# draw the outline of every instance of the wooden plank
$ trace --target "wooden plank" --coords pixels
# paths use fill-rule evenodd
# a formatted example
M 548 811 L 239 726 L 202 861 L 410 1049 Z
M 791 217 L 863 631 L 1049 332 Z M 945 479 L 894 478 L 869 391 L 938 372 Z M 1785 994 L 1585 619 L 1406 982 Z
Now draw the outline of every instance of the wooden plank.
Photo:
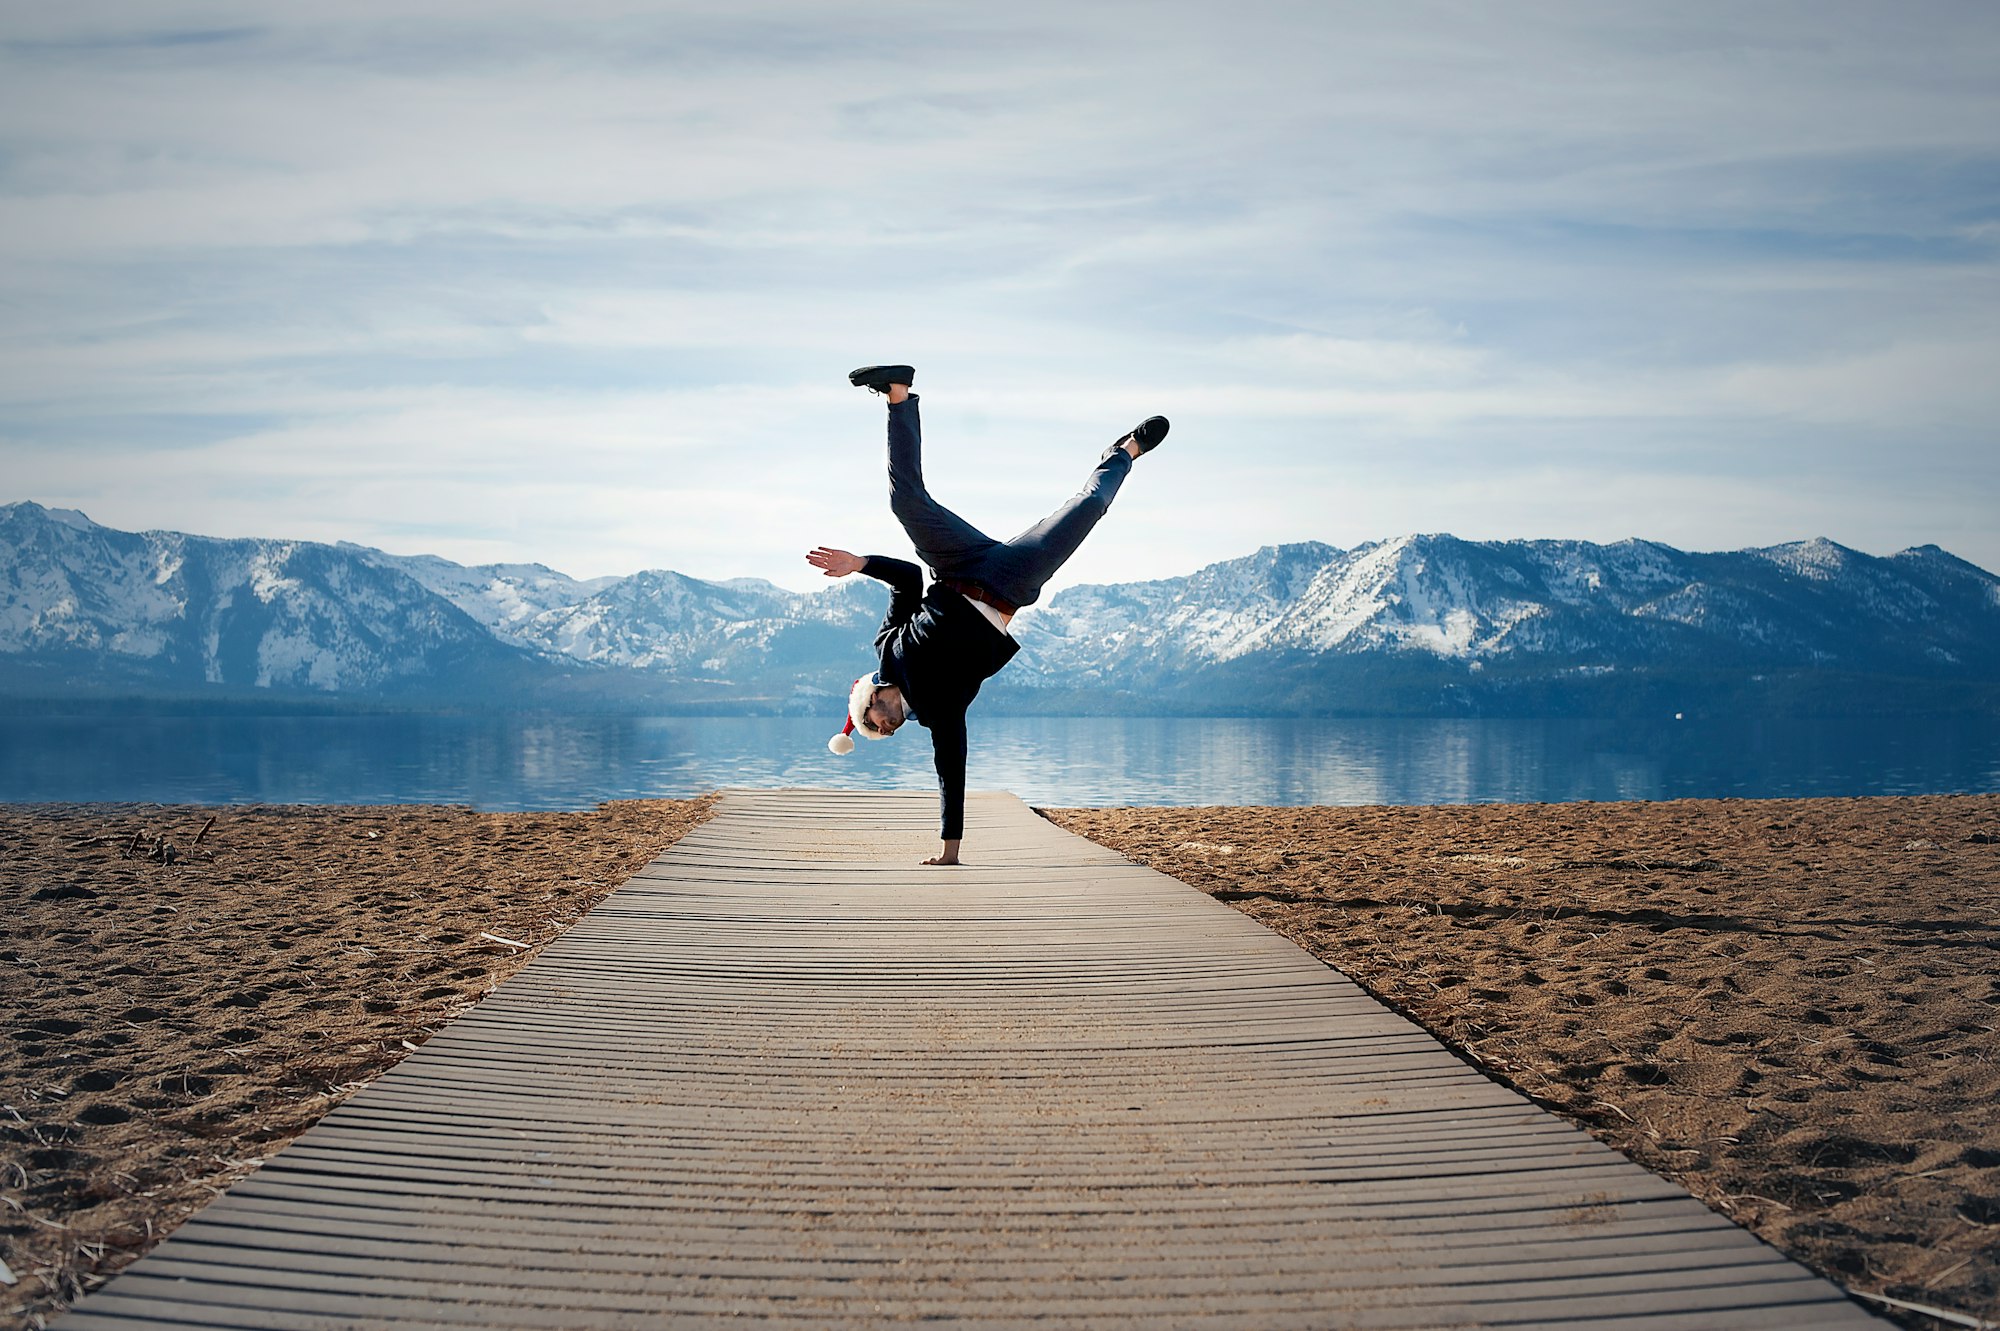
M 500 990 L 343 1106 L 64 1319 L 64 1328 L 862 1326 L 920 1319 L 983 1327 L 1433 1327 L 1437 1326 L 1860 1327 L 1881 1324 L 1821 1281 L 1651 1174 L 1489 1080 L 1340 975 L 1226 906 L 1054 828 L 1011 797 L 979 794 L 968 803 L 968 841 L 981 862 L 943 870 L 915 864 L 931 847 L 931 798 L 891 792 L 728 792 L 716 817 L 652 863 Z

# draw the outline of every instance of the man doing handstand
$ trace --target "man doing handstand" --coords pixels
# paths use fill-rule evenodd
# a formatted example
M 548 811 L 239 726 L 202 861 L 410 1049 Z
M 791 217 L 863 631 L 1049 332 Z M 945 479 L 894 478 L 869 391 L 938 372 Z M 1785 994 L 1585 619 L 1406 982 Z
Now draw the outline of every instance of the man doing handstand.
M 915 374 L 910 366 L 872 366 L 852 371 L 850 381 L 888 398 L 888 466 L 892 509 L 933 578 L 927 591 L 919 568 L 908 561 L 821 546 L 805 558 L 834 579 L 859 572 L 890 584 L 892 602 L 875 640 L 880 669 L 854 684 L 844 730 L 829 743 L 835 753 L 852 752 L 854 730 L 871 739 L 885 739 L 912 718 L 931 732 L 940 793 L 942 851 L 924 864 L 956 865 L 963 834 L 967 710 L 982 683 L 1003 668 L 1019 648 L 1007 628 L 1017 610 L 1031 604 L 1106 511 L 1137 457 L 1157 446 L 1170 429 L 1165 417 L 1149 417 L 1107 449 L 1079 492 L 1044 520 L 1007 542 L 990 538 L 931 498 L 922 479 L 918 397 L 909 391 Z

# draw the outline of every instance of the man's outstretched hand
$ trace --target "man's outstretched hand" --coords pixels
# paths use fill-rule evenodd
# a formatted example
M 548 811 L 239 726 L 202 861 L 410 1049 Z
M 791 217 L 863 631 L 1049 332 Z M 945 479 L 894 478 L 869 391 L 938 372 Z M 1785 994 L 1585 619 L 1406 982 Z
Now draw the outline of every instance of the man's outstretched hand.
M 867 560 L 844 550 L 822 546 L 810 551 L 806 557 L 808 563 L 822 570 L 827 577 L 838 578 L 861 572 Z

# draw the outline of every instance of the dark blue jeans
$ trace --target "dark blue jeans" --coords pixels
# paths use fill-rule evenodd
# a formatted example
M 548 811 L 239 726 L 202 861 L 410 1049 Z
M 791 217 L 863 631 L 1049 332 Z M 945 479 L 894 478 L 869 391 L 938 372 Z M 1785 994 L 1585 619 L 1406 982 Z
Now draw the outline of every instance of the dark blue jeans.
M 1114 450 L 1092 470 L 1083 488 L 1043 521 L 1008 541 L 996 541 L 935 501 L 925 487 L 921 467 L 921 431 L 916 394 L 888 407 L 888 464 L 893 512 L 934 577 L 968 578 L 1017 606 L 1033 605 L 1045 584 L 1073 554 L 1106 511 L 1133 463 L 1123 449 Z

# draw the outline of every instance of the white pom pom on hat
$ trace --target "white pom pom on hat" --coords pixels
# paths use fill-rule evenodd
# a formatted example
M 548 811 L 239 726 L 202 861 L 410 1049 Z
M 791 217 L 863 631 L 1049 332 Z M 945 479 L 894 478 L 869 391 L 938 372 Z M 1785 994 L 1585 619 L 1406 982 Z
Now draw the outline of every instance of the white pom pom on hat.
M 831 737 L 828 742 L 828 748 L 833 754 L 843 756 L 853 752 L 856 746 L 852 736 L 853 722 L 850 716 L 846 721 L 842 731 Z

